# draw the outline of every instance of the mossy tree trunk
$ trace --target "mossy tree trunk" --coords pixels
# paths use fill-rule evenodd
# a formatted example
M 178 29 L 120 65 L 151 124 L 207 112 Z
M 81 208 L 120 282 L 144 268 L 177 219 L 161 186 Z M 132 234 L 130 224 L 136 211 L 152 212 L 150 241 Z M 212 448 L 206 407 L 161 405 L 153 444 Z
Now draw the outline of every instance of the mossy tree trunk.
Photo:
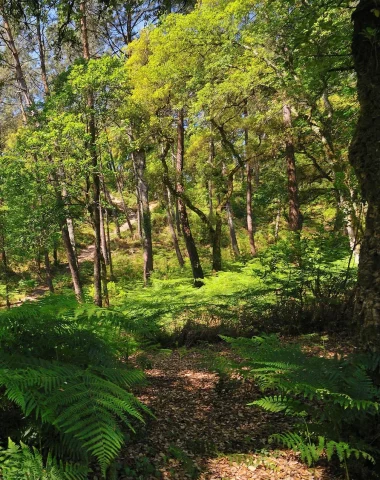
M 380 6 L 376 0 L 360 0 L 353 15 L 354 29 L 352 48 L 354 63 L 357 74 L 357 86 L 360 109 L 358 121 L 350 149 L 349 155 L 350 163 L 354 167 L 364 199 L 367 203 L 366 225 L 361 247 L 354 316 L 356 324 L 361 331 L 361 336 L 364 348 L 374 351 L 380 351 L 380 196 L 379 192 L 380 180 Z

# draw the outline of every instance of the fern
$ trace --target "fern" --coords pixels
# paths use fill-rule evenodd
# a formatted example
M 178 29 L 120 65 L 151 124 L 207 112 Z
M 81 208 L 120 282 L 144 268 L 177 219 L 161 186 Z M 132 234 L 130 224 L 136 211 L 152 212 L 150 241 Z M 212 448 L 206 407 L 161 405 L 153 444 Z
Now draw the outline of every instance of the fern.
M 47 422 L 54 426 L 58 431 L 72 435 L 79 441 L 82 448 L 97 459 L 103 472 L 118 452 L 123 443 L 123 435 L 117 420 L 121 421 L 132 429 L 131 417 L 143 422 L 142 412 L 147 410 L 133 395 L 117 384 L 115 380 L 126 385 L 135 381 L 138 375 L 132 374 L 128 383 L 128 372 L 118 373 L 111 369 L 111 380 L 106 378 L 109 370 L 103 369 L 101 373 L 105 378 L 99 375 L 99 368 L 93 371 L 89 368 L 84 370 L 75 366 L 59 364 L 55 362 L 41 361 L 39 366 L 34 359 L 31 363 L 28 358 L 19 358 L 15 361 L 4 355 L 0 355 L 0 385 L 6 388 L 5 395 L 12 401 L 19 405 L 26 416 L 34 415 L 43 422 Z M 18 368 L 13 368 L 16 362 Z
M 7 449 L 0 449 L 0 476 L 5 480 L 85 480 L 89 471 L 88 467 L 81 465 L 66 464 L 56 462 L 49 453 L 45 462 L 40 452 L 35 448 L 30 449 L 29 447 L 21 442 L 19 446 L 9 439 Z
M 135 424 L 143 421 L 143 415 L 149 411 L 129 392 L 132 387 L 144 381 L 144 374 L 140 371 L 128 368 L 118 359 L 123 356 L 125 337 L 121 333 L 119 325 L 119 314 L 90 305 L 84 305 L 76 310 L 73 298 L 52 296 L 38 302 L 0 313 L 0 384 L 2 395 L 19 407 L 23 415 L 22 428 L 18 440 L 41 445 L 44 458 L 48 449 L 57 458 L 73 459 L 86 465 L 94 459 L 98 462 L 104 476 L 108 466 L 117 455 L 124 442 L 123 428 L 134 430 Z M 39 456 L 32 449 L 30 455 Z
M 344 359 L 330 359 L 308 356 L 302 350 L 300 345 L 290 344 L 282 345 L 276 335 L 256 337 L 251 339 L 237 339 L 222 337 L 246 360 L 240 367 L 242 373 L 246 372 L 254 378 L 263 391 L 274 390 L 276 394 L 264 397 L 251 403 L 273 413 L 281 413 L 298 418 L 293 431 L 274 435 L 273 439 L 294 450 L 299 451 L 302 459 L 310 465 L 325 454 L 329 460 L 335 455 L 342 463 L 352 456 L 373 462 L 375 461 L 371 451 L 370 440 L 365 443 L 359 434 L 356 438 L 355 433 L 361 425 L 370 425 L 378 419 L 379 409 L 379 391 L 367 373 L 363 356 Z M 376 359 L 370 358 L 368 364 L 377 364 Z
M 361 457 L 374 463 L 376 462 L 373 457 L 366 452 L 350 447 L 348 443 L 344 442 L 337 442 L 332 440 L 328 441 L 322 436 L 318 436 L 318 443 L 314 443 L 300 435 L 293 432 L 288 432 L 284 434 L 275 434 L 271 436 L 271 440 L 275 440 L 288 448 L 299 452 L 302 460 L 306 462 L 310 466 L 317 461 L 325 452 L 329 461 L 335 453 L 342 463 L 353 455 L 358 459 Z

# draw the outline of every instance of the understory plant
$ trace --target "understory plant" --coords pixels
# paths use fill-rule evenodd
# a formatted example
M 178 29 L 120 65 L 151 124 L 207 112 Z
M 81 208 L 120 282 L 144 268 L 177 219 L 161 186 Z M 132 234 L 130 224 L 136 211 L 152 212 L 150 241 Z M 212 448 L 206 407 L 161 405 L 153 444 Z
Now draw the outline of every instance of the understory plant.
M 369 478 L 374 465 L 380 456 L 378 437 L 380 391 L 371 378 L 370 372 L 379 368 L 379 358 L 368 355 L 353 355 L 346 358 L 327 358 L 311 355 L 303 351 L 300 344 L 290 343 L 283 344 L 276 335 L 251 337 L 251 339 L 223 337 L 245 361 L 238 367 L 243 375 L 253 378 L 266 395 L 250 404 L 262 408 L 267 411 L 292 417 L 292 428 L 286 432 L 279 432 L 270 439 L 300 453 L 301 458 L 310 466 L 324 456 L 329 460 L 337 458 L 344 467 L 348 480 L 350 468 L 356 469 L 354 478 Z
M 122 358 L 125 342 L 114 312 L 89 305 L 78 306 L 72 297 L 53 296 L 34 303 L 26 304 L 18 308 L 0 312 L 0 415 L 2 422 L 0 464 L 0 474 L 4 479 L 23 478 L 78 478 L 84 478 L 91 467 L 100 470 L 101 475 L 105 476 L 108 468 L 117 455 L 125 440 L 125 427 L 133 430 L 136 423 L 143 421 L 143 414 L 148 410 L 131 394 L 131 387 L 142 382 L 144 378 L 143 373 L 128 366 Z M 38 474 L 40 467 L 44 469 L 44 477 Z M 24 476 L 14 476 L 20 468 Z

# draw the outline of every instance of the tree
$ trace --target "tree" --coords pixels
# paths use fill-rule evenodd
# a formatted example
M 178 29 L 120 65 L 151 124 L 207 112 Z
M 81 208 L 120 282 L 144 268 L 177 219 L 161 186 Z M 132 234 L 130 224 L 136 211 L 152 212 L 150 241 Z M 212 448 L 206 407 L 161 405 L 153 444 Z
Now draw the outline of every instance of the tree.
M 380 172 L 380 66 L 378 61 L 380 53 L 380 12 L 376 0 L 361 0 L 353 14 L 354 30 L 352 44 L 352 50 L 355 68 L 357 75 L 357 86 L 360 109 L 359 118 L 351 145 L 349 159 L 355 170 L 364 198 L 367 203 L 366 225 L 360 253 L 358 280 L 355 302 L 355 317 L 356 325 L 360 328 L 363 343 L 369 350 L 379 351 L 380 341 L 380 200 L 379 192 Z

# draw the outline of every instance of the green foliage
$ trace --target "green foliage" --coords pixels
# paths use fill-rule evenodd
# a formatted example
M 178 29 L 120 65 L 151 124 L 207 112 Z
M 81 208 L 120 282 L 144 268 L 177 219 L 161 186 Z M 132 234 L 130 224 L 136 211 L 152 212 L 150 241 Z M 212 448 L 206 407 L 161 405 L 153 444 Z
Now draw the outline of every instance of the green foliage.
M 310 465 L 314 463 L 325 454 L 329 460 L 336 455 L 341 462 L 346 462 L 350 457 L 361 458 L 374 463 L 380 453 L 373 430 L 379 421 L 379 404 L 380 392 L 369 375 L 361 356 L 351 356 L 347 358 L 328 358 L 313 356 L 304 352 L 299 344 L 290 343 L 284 344 L 274 335 L 243 339 L 223 338 L 246 360 L 241 367 L 241 374 L 253 377 L 263 391 L 278 392 L 255 401 L 251 403 L 273 413 L 281 413 L 296 418 L 292 432 L 275 434 L 272 439 L 301 453 L 301 458 Z
M 19 446 L 9 439 L 7 449 L 0 449 L 0 476 L 5 480 L 24 480 L 28 479 L 33 480 L 85 480 L 89 471 L 88 467 L 78 465 L 57 463 L 49 453 L 45 462 L 40 452 L 34 447 L 31 449 L 26 445 L 21 442 Z
M 19 435 L 33 444 L 37 441 L 59 458 L 77 458 L 85 465 L 93 458 L 98 462 L 104 475 L 108 466 L 116 456 L 124 442 L 123 424 L 134 431 L 134 421 L 143 421 L 143 412 L 149 412 L 129 391 L 131 387 L 142 382 L 144 378 L 142 372 L 130 369 L 119 360 L 125 342 L 118 341 L 120 334 L 117 317 L 112 311 L 99 309 L 91 305 L 76 306 L 72 298 L 51 297 L 35 304 L 27 304 L 17 309 L 0 312 L 0 384 L 4 389 L 3 395 L 19 408 L 25 418 Z

